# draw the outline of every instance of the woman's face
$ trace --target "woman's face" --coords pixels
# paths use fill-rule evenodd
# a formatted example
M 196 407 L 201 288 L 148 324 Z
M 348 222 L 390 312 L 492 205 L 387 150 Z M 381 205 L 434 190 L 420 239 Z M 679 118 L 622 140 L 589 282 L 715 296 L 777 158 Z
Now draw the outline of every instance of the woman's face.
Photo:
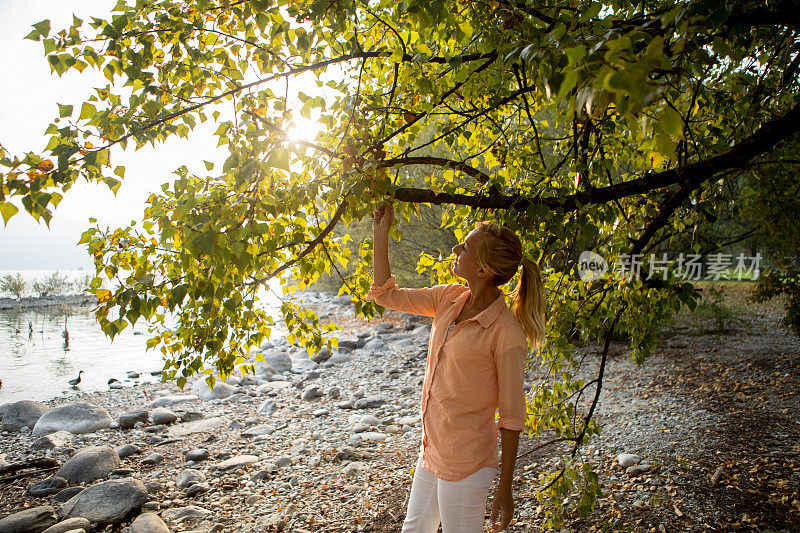
M 477 277 L 484 272 L 479 266 L 476 259 L 477 248 L 484 236 L 478 229 L 474 229 L 468 234 L 463 243 L 456 245 L 452 250 L 455 257 L 452 270 L 454 275 L 469 280 Z

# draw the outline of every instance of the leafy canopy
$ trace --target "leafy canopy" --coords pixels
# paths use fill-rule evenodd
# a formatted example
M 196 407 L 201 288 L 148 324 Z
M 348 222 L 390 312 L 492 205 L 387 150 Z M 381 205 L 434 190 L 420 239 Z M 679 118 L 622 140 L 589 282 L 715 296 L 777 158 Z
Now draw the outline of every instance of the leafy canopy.
M 535 358 L 548 377 L 529 394 L 527 431 L 572 444 L 559 470 L 542 475 L 539 497 L 549 511 L 546 526 L 558 527 L 571 512 L 587 516 L 599 491 L 596 474 L 579 459 L 579 446 L 600 429 L 592 420 L 611 338 L 626 338 L 633 358 L 641 363 L 658 341 L 661 323 L 682 304 L 692 305 L 697 295 L 672 265 L 665 276 L 654 275 L 648 259 L 672 238 L 687 237 L 720 206 L 765 197 L 766 176 L 794 176 L 797 162 L 780 154 L 796 152 L 800 115 L 797 105 L 798 17 L 790 2 L 654 1 L 316 0 L 312 1 L 120 0 L 109 18 L 76 19 L 71 27 L 53 33 L 49 21 L 37 23 L 28 38 L 40 41 L 54 73 L 97 68 L 109 79 L 78 107 L 60 105 L 44 150 L 15 156 L 0 149 L 0 213 L 6 222 L 20 207 L 44 222 L 76 179 L 102 181 L 115 191 L 126 170 L 113 164 L 114 148 L 155 144 L 211 124 L 228 159 L 200 176 L 178 167 L 176 179 L 148 200 L 141 227 L 86 230 L 82 239 L 96 259 L 97 271 L 91 290 L 98 298 L 97 318 L 110 336 L 143 318 L 157 326 L 149 345 L 164 352 L 166 375 L 182 384 L 193 373 L 230 374 L 268 337 L 274 320 L 258 303 L 259 290 L 278 277 L 287 292 L 308 287 L 324 272 L 351 266 L 342 291 L 352 293 L 358 312 L 370 318 L 378 308 L 363 299 L 369 285 L 369 240 L 333 232 L 334 227 L 364 218 L 379 202 L 394 198 L 402 216 L 411 219 L 415 203 L 444 204 L 443 226 L 461 237 L 472 221 L 490 217 L 521 232 L 527 253 L 542 264 L 548 304 L 548 342 Z M 578 278 L 576 260 L 581 250 L 593 250 L 612 264 L 629 254 L 642 254 L 642 277 L 605 275 L 589 283 Z M 333 341 L 314 313 L 286 300 L 280 310 L 292 338 L 314 351 Z M 599 375 L 589 382 L 578 378 L 580 363 L 573 356 L 573 343 L 594 340 L 604 343 Z M 297 115 L 318 121 L 322 129 L 313 139 L 291 140 L 286 132 Z M 442 263 L 424 254 L 418 267 L 438 282 L 450 279 Z M 423 167 L 421 180 L 409 180 L 409 168 Z M 687 253 L 701 251 L 690 239 Z M 311 88 L 297 80 L 312 78 Z

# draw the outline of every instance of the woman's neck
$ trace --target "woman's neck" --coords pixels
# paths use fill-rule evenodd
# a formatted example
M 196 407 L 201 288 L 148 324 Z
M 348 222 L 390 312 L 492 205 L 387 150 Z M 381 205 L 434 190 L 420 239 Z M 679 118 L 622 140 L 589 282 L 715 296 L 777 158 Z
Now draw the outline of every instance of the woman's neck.
M 477 284 L 474 288 L 468 284 L 471 294 L 469 300 L 467 301 L 466 308 L 479 312 L 490 306 L 502 293 L 502 292 L 497 286 L 483 283 L 485 284 Z

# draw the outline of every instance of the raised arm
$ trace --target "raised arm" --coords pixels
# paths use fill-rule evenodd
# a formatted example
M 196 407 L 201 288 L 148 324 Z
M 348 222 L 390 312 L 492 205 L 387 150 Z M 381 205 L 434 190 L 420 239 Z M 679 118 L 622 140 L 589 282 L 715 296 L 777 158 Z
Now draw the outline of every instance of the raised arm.
M 367 299 L 375 301 L 382 306 L 404 312 L 426 316 L 434 316 L 437 308 L 443 300 L 450 301 L 452 296 L 460 290 L 462 286 L 454 285 L 438 285 L 433 287 L 420 289 L 398 288 L 395 278 L 391 274 L 388 256 L 388 235 L 394 216 L 394 209 L 390 204 L 375 210 L 373 214 L 373 283 L 367 295 Z
M 375 285 L 380 286 L 384 284 L 391 276 L 391 271 L 388 256 L 388 234 L 394 218 L 394 210 L 392 204 L 388 204 L 384 206 L 376 209 L 373 215 L 373 280 Z

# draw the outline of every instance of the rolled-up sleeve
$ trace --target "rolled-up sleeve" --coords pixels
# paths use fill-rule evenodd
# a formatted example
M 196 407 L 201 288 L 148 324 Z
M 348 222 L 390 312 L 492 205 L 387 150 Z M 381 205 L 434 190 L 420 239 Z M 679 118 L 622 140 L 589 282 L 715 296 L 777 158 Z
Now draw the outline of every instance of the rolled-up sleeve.
M 382 285 L 376 285 L 373 281 L 366 296 L 367 300 L 373 300 L 380 305 L 392 309 L 413 314 L 433 317 L 441 299 L 443 291 L 447 289 L 448 285 L 438 285 L 433 287 L 417 289 L 398 288 L 395 276 L 391 275 Z
M 495 361 L 497 373 L 498 389 L 498 401 L 499 419 L 497 423 L 498 428 L 503 428 L 516 431 L 522 431 L 525 426 L 525 416 L 526 412 L 524 391 L 523 386 L 525 361 L 527 354 L 527 343 L 523 335 L 521 339 L 516 335 L 500 335 L 495 353 Z

